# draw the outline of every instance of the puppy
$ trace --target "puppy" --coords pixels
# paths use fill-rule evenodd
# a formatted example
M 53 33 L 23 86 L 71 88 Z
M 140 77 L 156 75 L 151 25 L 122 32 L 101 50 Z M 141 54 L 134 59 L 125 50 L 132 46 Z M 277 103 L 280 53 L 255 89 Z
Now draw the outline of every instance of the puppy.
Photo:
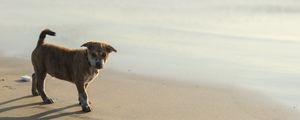
M 117 50 L 111 46 L 107 44 L 99 42 L 89 42 L 85 43 L 80 47 L 85 47 L 88 49 L 71 49 L 62 47 L 55 45 L 45 43 L 45 39 L 46 35 L 55 36 L 55 32 L 48 29 L 44 29 L 40 34 L 38 42 L 36 47 L 33 51 L 31 57 L 32 64 L 34 69 L 32 84 L 32 95 L 36 96 L 40 95 L 42 99 L 45 104 L 52 104 L 53 100 L 46 95 L 44 82 L 47 73 L 52 76 L 62 80 L 68 81 L 73 83 L 76 85 L 79 97 L 79 102 L 84 112 L 90 112 L 91 110 L 87 92 L 86 90 L 89 84 L 99 73 L 100 69 L 102 69 L 104 64 L 107 60 L 108 57 L 111 52 L 117 52 Z

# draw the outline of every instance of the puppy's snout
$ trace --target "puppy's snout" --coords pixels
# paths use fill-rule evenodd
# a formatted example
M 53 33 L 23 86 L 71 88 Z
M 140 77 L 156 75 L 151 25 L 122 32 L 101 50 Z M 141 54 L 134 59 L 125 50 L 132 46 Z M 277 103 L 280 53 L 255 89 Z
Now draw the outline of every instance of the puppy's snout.
M 103 64 L 100 62 L 96 62 L 96 68 L 98 69 L 102 69 L 103 68 Z

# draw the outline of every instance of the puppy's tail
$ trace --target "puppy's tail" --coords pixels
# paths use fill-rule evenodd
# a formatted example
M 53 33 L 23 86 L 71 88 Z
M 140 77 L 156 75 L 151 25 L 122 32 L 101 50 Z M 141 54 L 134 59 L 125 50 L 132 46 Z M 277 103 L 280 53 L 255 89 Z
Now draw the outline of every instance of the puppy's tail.
M 39 39 L 37 45 L 38 46 L 42 45 L 44 42 L 46 35 L 56 36 L 54 35 L 57 34 L 49 29 L 47 29 L 43 30 L 40 34 Z

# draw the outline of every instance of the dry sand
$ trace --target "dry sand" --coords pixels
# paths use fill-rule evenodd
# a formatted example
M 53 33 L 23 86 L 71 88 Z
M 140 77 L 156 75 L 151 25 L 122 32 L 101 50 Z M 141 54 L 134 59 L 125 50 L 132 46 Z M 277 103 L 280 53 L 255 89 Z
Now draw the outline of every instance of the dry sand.
M 46 88 L 47 94 L 55 100 L 55 104 L 47 105 L 43 104 L 40 97 L 32 97 L 30 92 L 31 82 L 19 82 L 18 79 L 24 75 L 31 75 L 32 69 L 30 61 L 14 58 L 0 57 L 0 119 L 6 120 L 15 119 L 86 119 L 113 120 L 300 120 L 296 110 L 292 108 L 286 108 L 272 101 L 268 98 L 249 91 L 237 88 L 225 88 L 227 86 L 198 84 L 192 84 L 155 78 L 141 76 L 132 74 L 116 72 L 116 71 L 105 69 L 101 75 L 94 81 L 88 90 L 92 105 L 93 111 L 89 113 L 82 113 L 77 100 L 77 93 L 74 85 L 64 81 L 57 80 L 49 76 L 47 77 Z

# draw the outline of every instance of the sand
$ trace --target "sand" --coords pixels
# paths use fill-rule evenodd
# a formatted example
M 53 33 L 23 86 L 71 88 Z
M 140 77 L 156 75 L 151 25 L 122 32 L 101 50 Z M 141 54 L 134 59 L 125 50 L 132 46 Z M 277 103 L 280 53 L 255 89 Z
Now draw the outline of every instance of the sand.
M 31 86 L 31 82 L 21 82 L 17 80 L 24 75 L 31 75 L 32 71 L 32 67 L 30 61 L 16 58 L 0 57 L 0 120 L 23 119 L 86 119 L 109 120 L 299 120 L 300 118 L 295 109 L 291 108 L 285 108 L 284 106 L 273 101 L 267 97 L 253 91 L 245 90 L 241 88 L 231 88 L 225 85 L 200 84 L 194 84 L 181 81 L 169 80 L 119 72 L 109 69 L 104 69 L 101 74 L 90 86 L 88 90 L 89 96 L 92 103 L 92 107 L 93 111 L 89 113 L 85 113 L 81 112 L 81 107 L 78 105 L 76 87 L 72 84 L 47 76 L 46 89 L 49 96 L 55 100 L 55 104 L 47 105 L 43 104 L 40 97 L 32 97 L 30 92 Z

